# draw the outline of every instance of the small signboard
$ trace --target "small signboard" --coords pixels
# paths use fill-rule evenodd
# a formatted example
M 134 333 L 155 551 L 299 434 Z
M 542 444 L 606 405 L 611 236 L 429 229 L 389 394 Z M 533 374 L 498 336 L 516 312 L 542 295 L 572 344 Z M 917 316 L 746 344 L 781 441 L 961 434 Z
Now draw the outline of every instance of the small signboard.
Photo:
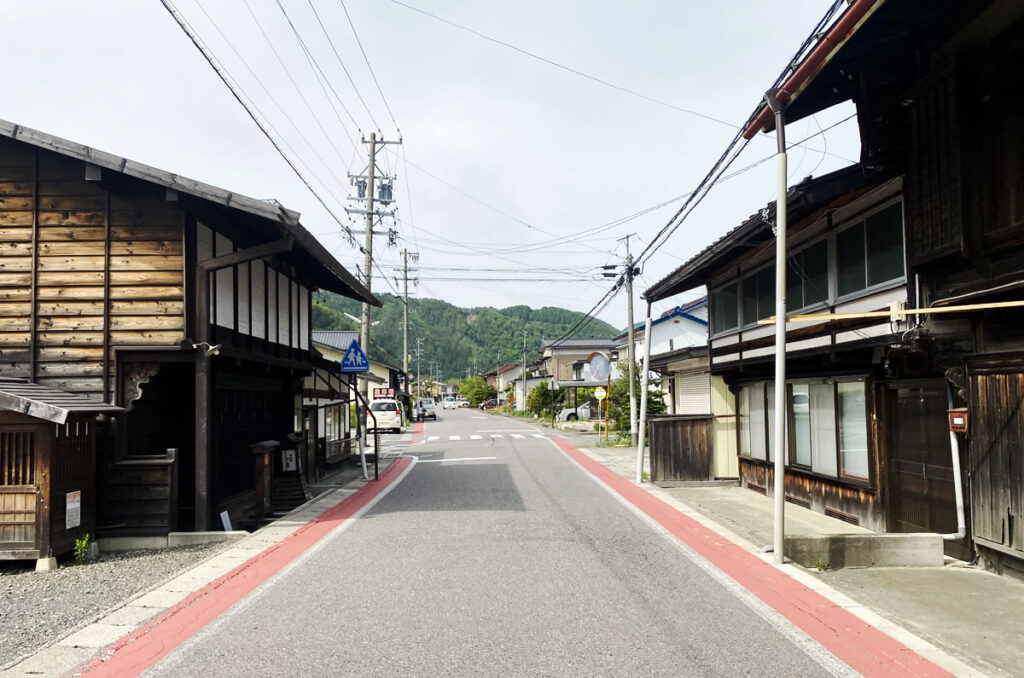
M 396 393 L 394 388 L 373 388 L 373 399 L 388 398 L 395 398 Z
M 364 352 L 361 348 L 357 340 L 354 339 L 351 343 L 340 363 L 341 373 L 356 373 L 369 371 L 369 362 Z
M 604 387 L 597 387 L 594 393 L 595 397 L 599 400 L 603 400 L 607 395 L 606 391 Z
M 81 526 L 81 491 L 74 491 L 66 494 L 66 507 L 65 524 L 66 530 Z
M 295 449 L 286 449 L 282 451 L 283 456 L 282 465 L 282 470 L 286 472 L 292 472 L 297 471 L 297 457 Z

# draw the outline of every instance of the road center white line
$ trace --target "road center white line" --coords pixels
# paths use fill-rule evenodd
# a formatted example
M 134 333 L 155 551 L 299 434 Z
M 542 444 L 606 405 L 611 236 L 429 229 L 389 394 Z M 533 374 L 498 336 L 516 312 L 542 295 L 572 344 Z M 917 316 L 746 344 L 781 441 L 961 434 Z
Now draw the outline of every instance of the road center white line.
M 468 461 L 491 460 L 496 460 L 497 458 L 493 456 L 487 457 L 456 458 L 432 459 L 419 459 L 417 463 L 438 463 L 445 462 Z
M 482 438 L 482 436 L 478 435 L 470 435 L 470 439 L 475 440 L 481 440 Z

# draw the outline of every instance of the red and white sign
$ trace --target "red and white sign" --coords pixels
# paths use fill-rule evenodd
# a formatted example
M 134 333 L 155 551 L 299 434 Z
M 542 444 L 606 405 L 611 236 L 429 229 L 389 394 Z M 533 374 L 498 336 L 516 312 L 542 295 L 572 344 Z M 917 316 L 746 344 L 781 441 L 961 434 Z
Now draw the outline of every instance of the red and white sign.
M 386 398 L 395 398 L 396 393 L 394 388 L 373 388 L 373 399 Z

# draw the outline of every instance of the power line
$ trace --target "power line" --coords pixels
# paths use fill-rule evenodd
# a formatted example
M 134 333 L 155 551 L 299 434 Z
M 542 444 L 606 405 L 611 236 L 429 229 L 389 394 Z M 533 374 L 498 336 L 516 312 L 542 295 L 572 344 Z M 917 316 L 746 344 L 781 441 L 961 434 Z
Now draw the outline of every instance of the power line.
M 377 123 L 360 93 L 355 83 L 348 70 L 345 66 L 335 45 L 314 7 L 311 0 L 307 0 L 311 9 L 328 41 L 335 56 L 359 100 L 362 104 L 366 112 L 375 128 L 380 129 L 380 127 Z M 301 40 L 284 7 L 280 0 L 275 1 L 284 14 L 296 35 Z
M 349 227 L 343 223 L 284 151 L 244 98 L 241 92 L 232 83 L 227 74 L 218 63 L 213 55 L 190 26 L 172 5 L 171 0 L 160 0 L 162 5 L 205 58 L 208 63 L 260 130 L 297 176 L 329 214 L 344 230 L 350 242 L 355 243 L 354 237 Z
M 317 159 L 323 164 L 329 174 L 340 184 L 342 180 L 332 171 L 330 165 L 320 154 L 298 125 L 284 109 L 262 80 L 255 72 L 210 14 L 197 2 L 197 6 L 227 46 L 285 119 L 291 126 Z M 281 142 L 297 155 L 296 151 L 287 142 L 282 135 L 269 121 L 269 117 L 260 110 L 251 97 L 247 97 L 253 107 L 267 122 L 268 127 L 281 138 Z M 301 162 L 311 173 L 312 170 L 307 163 Z M 327 183 L 317 178 L 324 187 L 328 188 Z M 241 88 L 236 79 L 232 77 L 239 89 Z M 331 195 L 337 202 L 337 196 Z M 226 68 L 221 64 L 221 68 Z
M 368 58 L 350 15 L 345 4 L 344 0 L 339 0 L 362 55 L 373 80 L 388 113 L 397 131 L 400 131 L 398 124 L 385 96 Z
M 525 56 L 607 87 L 639 98 L 664 107 L 701 118 L 715 123 L 737 129 L 737 125 L 722 119 L 697 111 L 679 106 L 621 85 L 616 84 L 572 67 L 560 63 L 458 23 L 409 4 L 400 0 L 390 0 L 392 3 L 429 17 L 435 20 L 512 50 Z M 835 12 L 835 7 L 845 0 L 837 0 L 831 12 Z M 802 52 L 806 48 L 807 40 L 798 52 Z M 818 22 L 820 27 L 823 22 Z M 817 34 L 818 29 L 812 36 Z M 790 62 L 795 63 L 795 59 Z
M 299 86 L 291 71 L 285 63 L 274 43 L 253 11 L 248 0 L 243 0 L 245 7 L 295 90 L 300 99 L 327 141 L 329 147 L 333 150 L 339 161 L 343 166 L 344 160 L 331 135 L 327 132 L 318 116 Z M 335 177 L 341 185 L 341 179 Z M 348 135 L 348 129 L 345 134 Z

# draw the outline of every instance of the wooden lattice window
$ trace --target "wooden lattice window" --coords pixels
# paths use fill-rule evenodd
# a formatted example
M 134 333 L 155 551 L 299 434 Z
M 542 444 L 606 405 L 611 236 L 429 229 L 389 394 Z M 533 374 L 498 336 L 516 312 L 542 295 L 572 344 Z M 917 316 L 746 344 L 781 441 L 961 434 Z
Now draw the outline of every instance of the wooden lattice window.
M 35 435 L 33 431 L 17 430 L 0 431 L 0 485 L 10 486 L 27 485 L 35 485 Z

